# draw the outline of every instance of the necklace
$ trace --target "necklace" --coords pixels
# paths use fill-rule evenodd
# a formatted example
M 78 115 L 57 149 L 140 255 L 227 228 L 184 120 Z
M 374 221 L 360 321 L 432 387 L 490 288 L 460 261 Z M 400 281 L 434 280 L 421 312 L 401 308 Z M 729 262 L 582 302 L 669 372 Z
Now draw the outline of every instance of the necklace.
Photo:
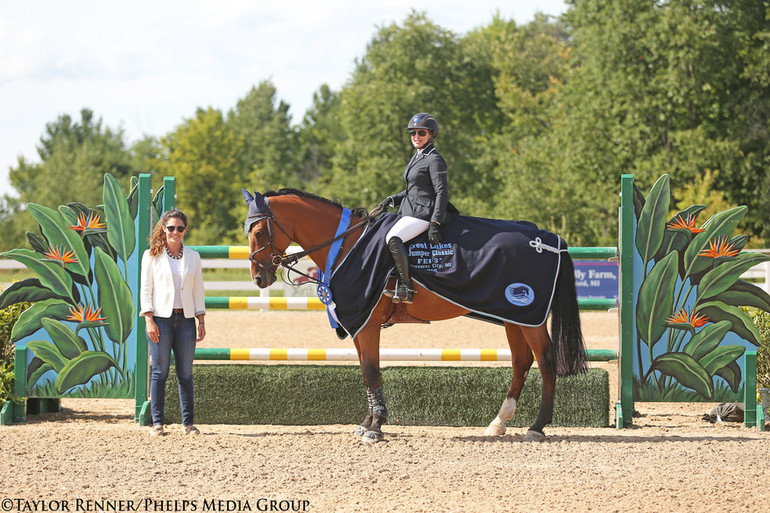
M 170 251 L 168 247 L 167 245 L 166 247 L 166 252 L 169 257 L 176 260 L 180 260 L 183 255 L 183 251 L 184 245 L 180 246 L 179 255 L 177 256 L 173 255 Z

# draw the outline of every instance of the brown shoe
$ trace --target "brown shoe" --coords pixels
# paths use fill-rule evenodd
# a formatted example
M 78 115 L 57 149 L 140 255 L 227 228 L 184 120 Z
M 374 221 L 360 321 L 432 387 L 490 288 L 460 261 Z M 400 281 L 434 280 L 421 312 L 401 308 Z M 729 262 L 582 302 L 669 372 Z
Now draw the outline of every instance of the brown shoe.
M 199 435 L 201 434 L 199 430 L 194 425 L 191 425 L 187 426 L 183 426 L 183 431 L 185 435 Z
M 164 425 L 160 424 L 156 424 L 151 427 L 150 431 L 150 435 L 153 436 L 161 436 L 165 435 Z

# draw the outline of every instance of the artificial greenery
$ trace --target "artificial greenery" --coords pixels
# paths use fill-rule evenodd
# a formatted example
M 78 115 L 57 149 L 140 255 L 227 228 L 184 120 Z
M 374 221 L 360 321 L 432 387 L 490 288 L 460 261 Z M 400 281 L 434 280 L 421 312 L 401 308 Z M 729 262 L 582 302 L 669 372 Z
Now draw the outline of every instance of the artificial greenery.
M 366 414 L 366 398 L 359 368 L 354 366 L 321 365 L 196 364 L 194 368 L 196 423 L 313 425 L 324 424 L 359 424 Z M 471 367 L 408 367 L 383 367 L 382 385 L 390 415 L 388 424 L 463 426 L 486 426 L 497 414 L 510 384 L 511 369 L 504 367 L 491 368 Z M 585 374 L 557 379 L 553 425 L 604 427 L 609 424 L 609 380 L 607 370 L 591 369 Z M 527 427 L 535 421 L 540 403 L 541 379 L 539 371 L 534 368 L 529 374 L 517 406 L 515 418 L 508 426 Z M 181 418 L 175 374 L 171 372 L 167 383 L 165 413 L 167 423 L 179 423 Z
M 127 340 L 134 327 L 134 306 L 129 285 L 129 259 L 135 251 L 136 241 L 134 221 L 136 198 L 133 194 L 127 197 L 115 178 L 109 172 L 103 175 L 102 205 L 93 208 L 74 202 L 60 206 L 58 210 L 35 203 L 27 203 L 27 209 L 40 230 L 27 232 L 28 243 L 32 249 L 13 249 L 0 254 L 23 264 L 37 276 L 14 284 L 0 294 L 0 307 L 25 302 L 34 302 L 33 306 L 23 312 L 10 330 L 10 340 L 15 343 L 23 340 L 26 347 L 34 356 L 27 368 L 27 390 L 37 386 L 46 387 L 52 371 L 55 375 L 55 384 L 45 397 L 58 397 L 72 393 L 83 385 L 87 388 L 97 385 L 108 390 L 127 390 L 129 362 Z M 46 331 L 50 340 L 25 340 L 40 330 Z
M 746 235 L 735 235 L 734 230 L 749 210 L 743 206 L 716 213 L 697 228 L 697 217 L 707 206 L 693 205 L 669 218 L 671 193 L 669 175 L 663 175 L 655 183 L 646 198 L 639 189 L 635 189 L 634 200 L 638 223 L 635 247 L 642 264 L 642 277 L 636 308 L 636 366 L 634 379 L 635 397 L 643 401 L 730 401 L 740 396 L 743 378 L 739 362 L 746 350 L 740 339 L 754 346 L 760 347 L 760 334 L 747 313 L 739 307 L 752 306 L 770 312 L 770 295 L 757 286 L 739 279 L 747 270 L 770 259 L 767 255 L 755 252 L 741 252 L 747 241 Z

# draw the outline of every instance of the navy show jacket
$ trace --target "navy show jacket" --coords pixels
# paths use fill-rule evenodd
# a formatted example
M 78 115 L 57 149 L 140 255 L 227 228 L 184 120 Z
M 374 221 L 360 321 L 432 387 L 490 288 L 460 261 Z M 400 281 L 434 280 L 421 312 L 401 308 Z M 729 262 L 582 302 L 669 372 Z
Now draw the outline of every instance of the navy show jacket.
M 404 175 L 406 189 L 392 197 L 394 206 L 399 206 L 398 214 L 436 222 L 440 224 L 445 221 L 449 198 L 446 162 L 432 143 L 421 151 L 417 151 L 405 168 Z M 449 206 L 450 210 L 457 212 L 453 206 Z

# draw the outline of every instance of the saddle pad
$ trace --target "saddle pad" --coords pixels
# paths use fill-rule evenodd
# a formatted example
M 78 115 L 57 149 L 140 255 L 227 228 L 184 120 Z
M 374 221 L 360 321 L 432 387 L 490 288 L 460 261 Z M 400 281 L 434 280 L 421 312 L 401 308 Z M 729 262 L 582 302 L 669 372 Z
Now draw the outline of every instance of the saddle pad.
M 562 253 L 567 250 L 566 243 L 558 236 L 526 221 L 504 221 L 449 214 L 445 224 L 441 226 L 442 243 L 429 244 L 426 233 L 407 242 L 412 279 L 434 293 L 449 301 L 484 317 L 529 326 L 539 326 L 545 322 L 549 313 Z M 385 213 L 376 219 L 333 273 L 330 282 L 337 320 L 350 337 L 355 337 L 368 320 L 382 293 L 395 266 L 385 241 L 386 234 L 399 218 L 395 213 Z

